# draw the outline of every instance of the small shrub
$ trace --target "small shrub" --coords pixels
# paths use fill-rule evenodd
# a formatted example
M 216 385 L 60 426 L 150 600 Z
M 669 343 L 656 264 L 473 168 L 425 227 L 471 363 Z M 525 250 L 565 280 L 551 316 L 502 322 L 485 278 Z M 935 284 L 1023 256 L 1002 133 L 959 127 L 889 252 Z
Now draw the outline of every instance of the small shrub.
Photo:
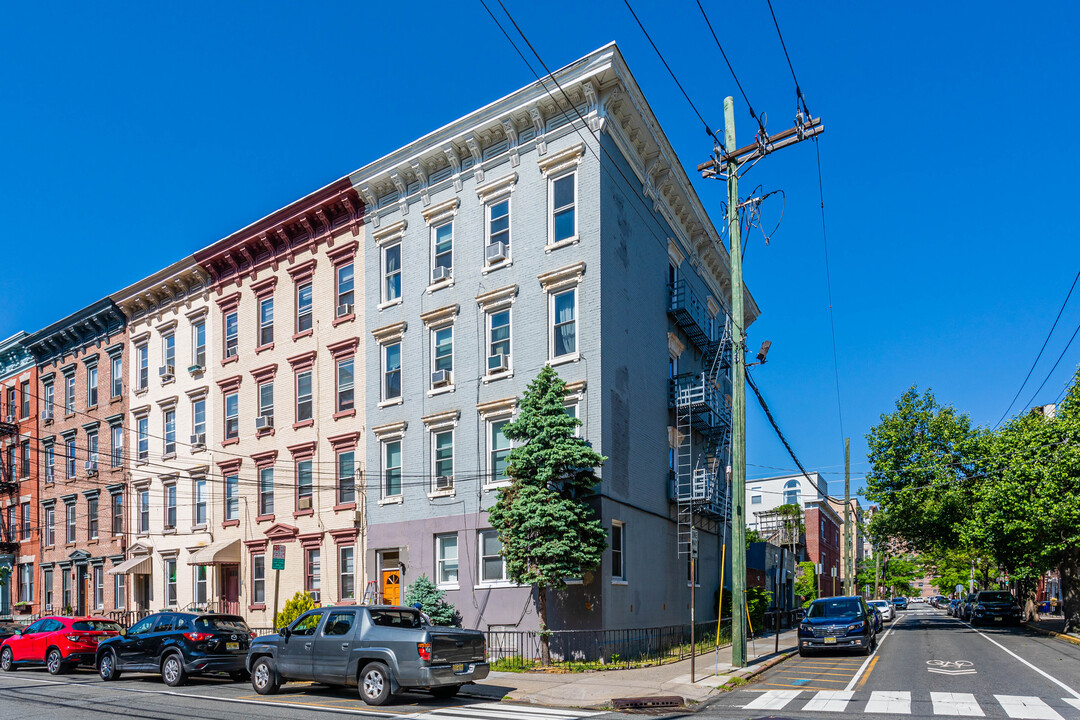
M 405 604 L 410 606 L 419 602 L 421 611 L 428 615 L 433 623 L 440 626 L 460 626 L 462 620 L 455 607 L 445 599 L 445 593 L 437 587 L 426 575 L 422 574 L 407 588 L 405 596 Z
M 283 608 L 275 617 L 275 621 L 274 625 L 275 629 L 288 625 L 301 615 L 309 610 L 318 607 L 311 596 L 305 592 L 301 591 L 295 594 L 291 599 L 286 602 Z

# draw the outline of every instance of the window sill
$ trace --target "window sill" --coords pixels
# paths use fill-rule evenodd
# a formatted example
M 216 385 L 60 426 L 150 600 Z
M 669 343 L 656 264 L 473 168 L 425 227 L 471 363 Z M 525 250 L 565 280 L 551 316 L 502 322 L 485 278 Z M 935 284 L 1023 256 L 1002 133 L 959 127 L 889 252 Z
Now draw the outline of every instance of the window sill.
M 265 611 L 266 607 L 265 603 L 254 603 L 248 605 L 249 611 Z
M 200 454 L 201 453 L 206 452 L 205 446 L 201 447 L 196 446 L 191 448 L 190 453 L 192 455 Z
M 297 422 L 292 425 L 293 429 L 296 430 L 307 427 L 311 427 L 315 424 L 313 419 L 309 419 L 303 421 Z
M 514 376 L 514 372 L 511 368 L 510 370 L 502 371 L 495 373 L 485 375 L 481 379 L 484 384 L 503 379 L 511 378 Z
M 256 523 L 269 522 L 274 522 L 275 518 L 275 514 L 267 514 L 263 515 L 258 515 L 255 519 Z
M 98 408 L 97 402 L 93 404 L 88 404 L 86 410 L 88 411 L 93 410 L 97 410 Z
M 222 528 L 233 527 L 239 527 L 239 519 L 233 519 L 231 520 L 225 520 L 221 523 Z
M 136 461 L 136 467 L 140 467 L 148 465 L 148 460 L 142 459 Z
M 446 288 L 453 287 L 455 283 L 454 277 L 450 277 L 449 279 L 434 281 L 427 286 L 426 292 L 430 295 L 439 290 Z
M 350 502 L 348 503 L 342 503 L 336 504 L 333 508 L 334 512 L 343 511 L 354 511 L 356 508 L 356 502 Z
M 194 525 L 190 526 L 190 533 L 201 532 L 207 532 L 207 525 L 203 524 L 201 525 Z
M 308 329 L 294 334 L 292 338 L 293 342 L 295 342 L 299 340 L 313 335 L 313 329 Z
M 230 445 L 239 444 L 239 438 L 233 438 L 225 440 L 220 444 L 224 447 Z
M 580 353 L 576 352 L 549 360 L 547 364 L 552 367 L 556 366 L 580 361 Z
M 377 310 L 380 312 L 384 310 L 394 306 L 401 305 L 403 301 L 403 298 L 399 297 L 392 300 L 386 301 L 381 303 L 377 305 Z
M 379 402 L 377 406 L 380 408 L 388 407 L 396 405 L 401 405 L 403 402 L 403 398 L 401 397 L 391 399 Z
M 455 392 L 455 385 L 451 384 L 439 388 L 435 388 L 427 392 L 427 396 L 430 397 Z
M 628 585 L 628 581 L 624 579 L 616 579 L 612 578 L 611 583 L 613 585 L 617 585 L 626 586 Z
M 505 268 L 510 267 L 514 264 L 511 258 L 488 265 L 484 266 L 481 270 L 481 275 L 486 275 L 490 273 Z
M 354 409 L 334 413 L 332 417 L 335 421 L 343 418 L 356 417 L 356 412 L 355 407 Z
M 519 588 L 520 586 L 514 583 L 507 581 L 502 581 L 498 582 L 480 583 L 473 588 L 477 590 L 492 589 L 502 589 Z
M 403 504 L 403 495 L 394 496 L 385 498 L 378 499 L 378 504 L 381 506 L 395 504 Z
M 272 427 L 268 428 L 264 428 L 257 430 L 256 435 L 256 439 L 266 436 L 273 436 L 275 433 L 275 429 Z
M 555 250 L 577 244 L 581 241 L 579 235 L 575 235 L 571 237 L 554 243 L 548 244 L 545 248 L 545 254 L 549 254 Z
M 229 364 L 233 362 L 237 362 L 239 359 L 239 355 L 234 355 L 226 358 L 221 361 L 221 365 L 224 366 Z
M 502 488 L 506 488 L 512 485 L 512 481 L 501 481 L 503 482 L 490 483 L 484 484 L 483 489 L 490 492 Z
M 440 584 L 435 587 L 440 590 L 447 591 L 454 590 L 452 591 L 460 590 L 460 586 L 457 584 Z
M 99 539 L 95 537 L 96 538 L 91 538 L 87 540 L 87 544 L 90 545 L 98 544 L 99 540 Z
M 335 318 L 332 322 L 332 327 L 336 328 L 340 325 L 345 323 L 352 322 L 355 318 L 355 313 L 351 313 Z
M 451 488 L 447 490 L 439 490 L 427 493 L 427 497 L 431 500 L 443 497 L 454 497 L 456 494 L 456 488 Z
M 266 345 L 257 346 L 255 349 L 255 354 L 260 354 L 265 351 L 273 351 L 275 344 L 272 342 Z
M 123 397 L 122 395 L 118 395 L 116 396 L 112 396 L 110 399 L 110 404 L 122 401 Z
M 164 535 L 173 535 L 177 534 L 177 531 L 175 527 L 171 528 L 167 528 L 163 529 L 161 534 Z
M 144 387 L 140 388 L 136 387 L 134 393 L 138 398 L 144 395 L 148 392 L 148 388 Z M 69 415 L 65 415 L 65 418 L 72 417 Z
M 313 509 L 307 509 L 309 510 L 295 511 L 293 513 L 293 517 L 296 518 L 311 516 L 313 516 L 314 512 Z
M 176 452 L 165 453 L 167 454 L 162 455 L 161 460 L 164 461 L 168 460 L 172 460 L 176 458 Z
M 175 376 L 171 376 L 166 379 L 163 379 L 160 384 L 164 387 L 165 386 L 171 384 L 175 382 Z

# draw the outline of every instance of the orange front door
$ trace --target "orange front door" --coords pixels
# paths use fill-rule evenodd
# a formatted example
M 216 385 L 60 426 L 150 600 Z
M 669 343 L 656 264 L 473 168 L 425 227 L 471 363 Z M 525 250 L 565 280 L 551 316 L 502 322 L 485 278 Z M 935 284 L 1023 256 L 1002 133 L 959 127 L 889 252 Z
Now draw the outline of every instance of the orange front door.
M 391 605 L 400 605 L 401 601 L 400 586 L 400 570 L 396 568 L 392 569 L 386 569 L 382 571 L 382 599 L 384 604 Z

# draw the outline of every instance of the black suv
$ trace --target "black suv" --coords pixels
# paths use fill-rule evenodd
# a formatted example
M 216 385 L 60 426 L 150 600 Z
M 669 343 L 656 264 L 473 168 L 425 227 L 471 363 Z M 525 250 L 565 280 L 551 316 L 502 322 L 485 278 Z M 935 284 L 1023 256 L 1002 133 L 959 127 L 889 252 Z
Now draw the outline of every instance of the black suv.
M 123 671 L 160 673 L 166 685 L 175 686 L 183 684 L 189 675 L 211 672 L 227 672 L 234 681 L 246 680 L 245 660 L 253 634 L 243 618 L 235 615 L 202 614 L 178 612 L 162 612 L 147 617 L 135 623 L 120 636 L 113 637 L 99 644 L 96 656 L 96 664 L 100 677 L 106 681 L 119 679 Z
M 1001 591 L 981 591 L 976 594 L 973 602 L 968 609 L 968 617 L 973 625 L 982 622 L 993 622 L 1013 624 L 1020 624 L 1021 610 L 1017 602 L 1009 592 Z
M 881 615 L 859 596 L 823 598 L 812 602 L 798 628 L 798 649 L 801 656 L 807 655 L 810 651 L 822 649 L 854 649 L 866 655 L 870 654 L 877 642 L 877 633 L 881 628 Z

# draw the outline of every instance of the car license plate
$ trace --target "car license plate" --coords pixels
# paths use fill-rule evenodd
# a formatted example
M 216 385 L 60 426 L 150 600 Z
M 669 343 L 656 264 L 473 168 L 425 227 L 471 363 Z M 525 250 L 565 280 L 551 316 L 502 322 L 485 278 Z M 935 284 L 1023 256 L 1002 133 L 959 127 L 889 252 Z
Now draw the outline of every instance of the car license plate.
M 465 664 L 461 663 L 452 665 L 452 671 L 456 673 L 459 672 L 463 672 L 465 669 Z
M 237 642 L 227 642 L 226 645 L 227 650 L 238 650 L 239 648 L 239 643 Z
M 825 637 L 824 639 L 824 643 L 827 644 L 835 644 L 836 642 L 836 638 L 834 637 Z
M 1002 617 L 1000 616 L 995 616 L 994 619 L 994 621 L 998 622 L 1002 620 Z

